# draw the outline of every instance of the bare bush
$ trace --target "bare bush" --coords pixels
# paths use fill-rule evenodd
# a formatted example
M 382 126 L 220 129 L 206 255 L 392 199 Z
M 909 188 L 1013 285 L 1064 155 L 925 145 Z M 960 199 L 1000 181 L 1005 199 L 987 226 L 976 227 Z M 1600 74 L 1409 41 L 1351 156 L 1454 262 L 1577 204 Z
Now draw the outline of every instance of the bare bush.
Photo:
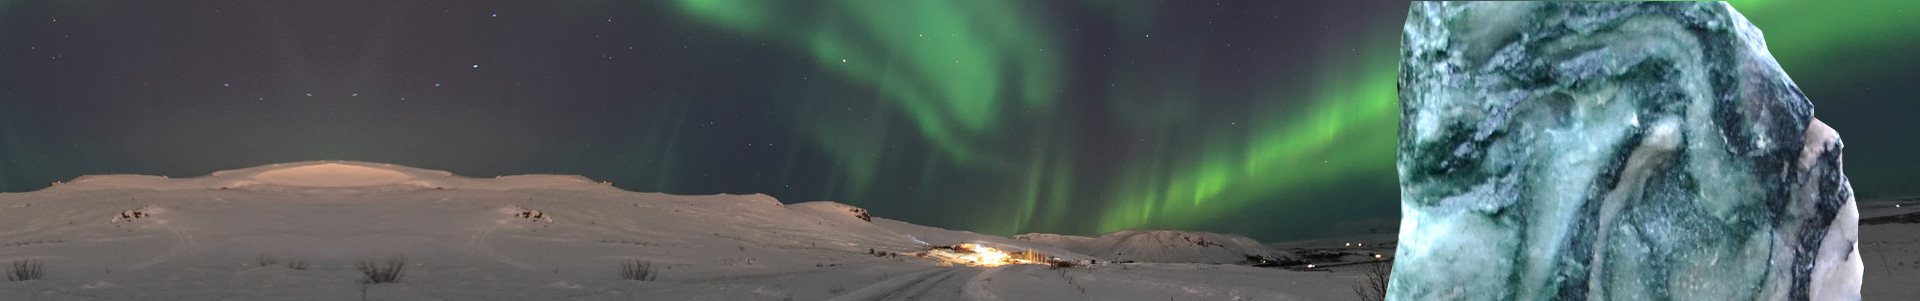
M 296 258 L 286 262 L 286 267 L 291 269 L 304 271 L 308 269 L 310 265 L 306 260 Z
M 1353 291 L 1364 301 L 1383 301 L 1386 294 L 1391 272 L 1392 263 L 1388 261 L 1366 264 L 1367 268 L 1363 271 L 1365 278 L 1353 286 Z
M 261 254 L 256 258 L 256 262 L 258 267 L 265 267 L 274 265 L 278 263 L 276 259 L 269 255 Z
M 404 257 L 393 257 L 382 264 L 378 264 L 368 261 L 361 261 L 357 263 L 356 268 L 366 277 L 360 282 L 367 284 L 389 283 L 398 282 L 401 278 L 405 263 Z
M 622 262 L 621 267 L 621 278 L 627 280 L 652 281 L 658 276 L 650 261 L 644 261 L 636 259 L 632 259 Z
M 14 260 L 7 271 L 8 280 L 16 282 L 41 279 L 43 275 L 42 263 L 32 259 Z
M 1057 270 L 1063 268 L 1072 268 L 1077 266 L 1076 262 L 1069 260 L 1054 259 L 1047 261 L 1050 269 Z

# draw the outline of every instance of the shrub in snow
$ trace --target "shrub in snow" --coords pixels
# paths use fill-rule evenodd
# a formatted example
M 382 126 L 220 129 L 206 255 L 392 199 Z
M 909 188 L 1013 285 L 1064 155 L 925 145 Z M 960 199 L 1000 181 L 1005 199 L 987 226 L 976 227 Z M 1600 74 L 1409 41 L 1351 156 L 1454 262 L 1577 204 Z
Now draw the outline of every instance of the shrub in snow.
M 289 261 L 285 262 L 285 267 L 296 270 L 306 270 L 311 265 L 303 259 L 296 258 Z M 269 255 L 262 254 L 257 258 L 256 262 L 258 266 L 263 267 L 272 266 L 280 263 L 277 259 Z
M 14 260 L 9 267 L 7 272 L 8 280 L 13 282 L 41 279 L 43 275 L 42 264 L 38 261 L 31 259 Z
M 1368 264 L 1368 268 L 1364 270 L 1365 274 L 1365 278 L 1353 286 L 1353 291 L 1364 301 L 1379 301 L 1384 300 L 1391 272 L 1392 263 L 1374 263 Z
M 395 257 L 382 264 L 378 264 L 368 261 L 362 261 L 357 263 L 356 267 L 364 276 L 361 283 L 366 284 L 389 283 L 397 282 L 401 277 L 402 272 L 405 266 L 405 261 L 403 257 Z
M 262 267 L 271 266 L 277 264 L 277 260 L 269 255 L 263 254 L 258 256 L 256 260 L 257 266 Z
M 658 276 L 650 261 L 644 261 L 636 259 L 625 261 L 621 263 L 621 278 L 627 280 L 652 281 Z

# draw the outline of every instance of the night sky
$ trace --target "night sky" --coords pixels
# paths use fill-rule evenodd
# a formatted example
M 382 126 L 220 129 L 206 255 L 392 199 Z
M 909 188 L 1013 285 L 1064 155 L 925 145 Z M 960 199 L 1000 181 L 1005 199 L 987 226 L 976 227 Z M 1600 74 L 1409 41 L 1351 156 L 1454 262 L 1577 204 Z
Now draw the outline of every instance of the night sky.
M 1126 1 L 915 0 L 737 1 L 16 1 L 0 0 L 0 192 L 32 191 L 85 174 L 126 173 L 188 177 L 270 163 L 315 160 L 359 160 L 444 170 L 471 177 L 536 173 L 579 174 L 630 190 L 681 194 L 766 193 L 789 203 L 827 200 L 868 208 L 878 216 L 934 226 L 1002 235 L 1035 232 L 1090 234 L 1129 228 L 1172 228 L 1244 234 L 1266 241 L 1384 232 L 1398 221 L 1398 194 L 1393 165 L 1397 111 L 1394 86 L 1399 30 L 1408 7 L 1403 1 Z M 1909 158 L 1920 146 L 1920 1 L 1738 1 L 1734 4 L 1766 33 L 1771 51 L 1816 105 L 1816 116 L 1841 132 L 1847 143 L 1846 171 L 1863 199 L 1920 195 L 1920 159 Z

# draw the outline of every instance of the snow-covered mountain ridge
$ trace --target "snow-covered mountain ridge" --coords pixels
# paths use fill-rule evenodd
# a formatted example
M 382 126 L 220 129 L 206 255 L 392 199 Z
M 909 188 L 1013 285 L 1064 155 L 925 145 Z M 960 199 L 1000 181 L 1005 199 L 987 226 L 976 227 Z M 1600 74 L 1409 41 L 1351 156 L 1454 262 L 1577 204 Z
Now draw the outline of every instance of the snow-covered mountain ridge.
M 1067 250 L 1109 260 L 1174 263 L 1246 263 L 1249 257 L 1284 257 L 1281 253 L 1245 236 L 1193 231 L 1163 230 L 1122 230 L 1093 237 L 1039 233 L 1026 234 L 1015 236 L 1016 240 L 1033 242 L 1060 247 Z

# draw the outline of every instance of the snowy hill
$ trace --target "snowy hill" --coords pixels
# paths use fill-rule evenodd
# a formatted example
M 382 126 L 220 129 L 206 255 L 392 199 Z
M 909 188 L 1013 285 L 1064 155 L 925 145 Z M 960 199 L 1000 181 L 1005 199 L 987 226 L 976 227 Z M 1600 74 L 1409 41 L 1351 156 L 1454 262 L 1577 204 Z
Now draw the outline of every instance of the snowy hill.
M 0 300 L 593 300 L 1313 300 L 1357 298 L 1348 288 L 1359 274 L 1303 272 L 1229 265 L 1189 264 L 1103 264 L 1056 269 L 1040 265 L 971 266 L 915 254 L 937 253 L 929 246 L 963 243 L 1014 251 L 1032 250 L 1070 261 L 1108 256 L 1124 260 L 1202 258 L 1201 262 L 1228 262 L 1228 255 L 1260 251 L 1250 239 L 1229 235 L 1142 231 L 1127 235 L 1110 234 L 1070 248 L 877 218 L 856 207 L 825 202 L 786 205 L 766 195 L 684 196 L 626 191 L 579 176 L 547 175 L 464 178 L 446 172 L 375 163 L 327 161 L 268 165 L 191 178 L 126 175 L 88 176 L 33 192 L 0 194 L 0 264 L 36 266 L 44 273 L 32 280 L 0 282 Z M 403 268 L 396 282 L 365 284 L 361 263 Z M 628 280 L 626 267 L 645 267 L 646 280 Z M 1166 248 L 1183 242 L 1201 247 L 1195 251 Z
M 1123 230 L 1091 237 L 1038 233 L 1015 236 L 1016 240 L 1045 244 L 1107 260 L 1170 263 L 1247 263 L 1249 256 L 1262 257 L 1278 257 L 1282 254 L 1246 236 L 1193 231 L 1161 230 Z

